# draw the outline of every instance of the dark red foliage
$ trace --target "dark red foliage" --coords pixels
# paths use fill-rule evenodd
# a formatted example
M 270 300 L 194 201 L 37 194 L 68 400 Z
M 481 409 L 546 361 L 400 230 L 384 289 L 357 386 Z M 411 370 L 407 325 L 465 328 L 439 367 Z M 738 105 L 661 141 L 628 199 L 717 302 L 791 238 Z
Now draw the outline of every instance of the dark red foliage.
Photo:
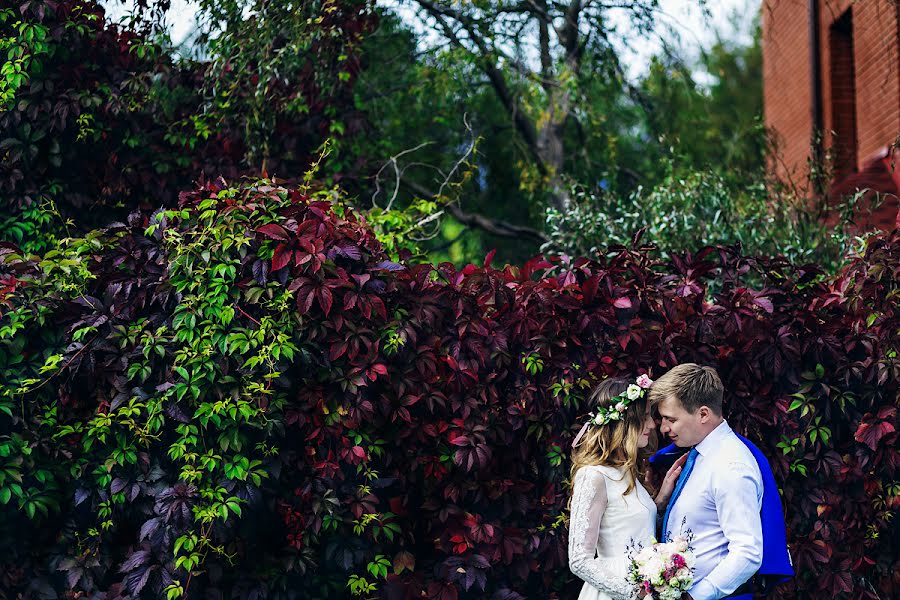
M 210 555 L 208 568 L 194 578 L 192 593 L 219 597 L 264 588 L 268 598 L 347 596 L 346 580 L 381 553 L 393 563 L 378 592 L 389 598 L 573 598 L 580 584 L 568 570 L 566 551 L 567 460 L 554 464 L 553 446 L 568 450 L 586 406 L 578 382 L 649 370 L 652 377 L 685 360 L 714 365 L 724 378 L 728 421 L 764 449 L 783 490 L 797 579 L 774 592 L 773 598 L 894 598 L 896 570 L 897 432 L 900 231 L 870 240 L 867 250 L 831 282 L 813 265 L 794 267 L 779 259 L 743 257 L 731 248 L 711 248 L 661 261 L 651 247 L 616 247 L 594 260 L 533 259 L 521 267 L 400 265 L 389 262 L 371 232 L 352 215 L 340 219 L 328 205 L 295 193 L 275 224 L 255 227 L 253 248 L 275 241 L 275 256 L 263 264 L 252 250 L 242 260 L 237 279 L 242 289 L 273 282 L 293 290 L 300 319 L 292 340 L 305 351 L 275 384 L 289 401 L 267 416 L 274 424 L 267 440 L 282 449 L 261 486 L 236 487 L 248 501 L 241 519 L 217 530 L 218 539 L 236 554 L 233 567 Z M 185 530 L 196 491 L 182 483 L 167 456 L 147 456 L 142 490 L 124 508 L 117 544 L 105 544 L 92 564 L 72 563 L 68 573 L 99 598 L 116 598 L 122 589 L 157 590 L 172 573 L 170 540 Z M 55 323 L 66 331 L 101 314 L 100 340 L 140 316 L 168 324 L 177 299 L 167 283 L 167 260 L 158 236 L 144 237 L 145 218 L 138 217 L 109 231 L 125 232 L 117 247 L 96 254 L 89 294 L 103 305 L 55 307 Z M 117 396 L 127 363 L 141 351 L 103 342 L 86 349 L 71 345 L 63 359 L 73 361 L 58 378 L 60 422 Z M 71 548 L 52 546 L 57 530 L 46 522 L 27 543 L 3 536 L 3 554 L 16 558 L 0 571 L 6 589 L 24 590 L 30 580 L 61 590 L 73 587 L 54 574 L 56 555 L 73 561 Z M 104 490 L 88 490 L 91 500 L 79 506 L 79 481 L 67 480 L 60 494 L 67 522 L 79 521 Z M 241 201 L 221 201 L 218 210 L 245 210 L 275 193 L 269 189 L 240 190 Z M 235 324 L 250 328 L 265 315 L 259 305 L 239 302 Z M 381 514 L 380 530 L 354 535 L 352 521 L 374 511 Z M 219 189 L 208 187 L 183 196 L 181 205 L 190 211 Z M 153 385 L 172 385 L 168 358 L 154 363 Z M 742 281 L 751 271 L 767 283 L 750 290 Z M 51 444 L 34 448 L 57 460 L 64 450 Z M 168 406 L 172 418 L 189 419 L 190 407 Z M 3 514 L 4 530 L 27 522 L 20 516 Z M 363 464 L 379 473 L 367 486 L 358 467 Z M 542 364 L 529 373 L 525 357 Z M 403 341 L 388 351 L 391 335 Z M 10 272 L 0 282 L 15 286 Z

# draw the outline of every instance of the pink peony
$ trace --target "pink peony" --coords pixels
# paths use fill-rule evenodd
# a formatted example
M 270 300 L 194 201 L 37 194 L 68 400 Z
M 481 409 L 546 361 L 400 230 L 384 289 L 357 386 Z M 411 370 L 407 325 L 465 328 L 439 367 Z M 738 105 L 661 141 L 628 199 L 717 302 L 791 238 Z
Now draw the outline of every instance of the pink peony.
M 675 554 L 672 558 L 672 564 L 675 569 L 679 569 L 686 566 L 686 562 L 683 556 L 679 554 Z
M 642 374 L 637 378 L 636 382 L 639 387 L 643 389 L 647 389 L 650 388 L 653 382 L 646 374 Z

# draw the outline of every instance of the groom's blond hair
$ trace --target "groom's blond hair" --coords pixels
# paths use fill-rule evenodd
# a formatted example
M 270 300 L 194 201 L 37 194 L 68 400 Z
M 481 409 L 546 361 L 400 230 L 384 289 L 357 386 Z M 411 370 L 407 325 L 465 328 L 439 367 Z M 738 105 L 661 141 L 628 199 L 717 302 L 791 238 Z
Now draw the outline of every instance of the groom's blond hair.
M 703 406 L 707 406 L 716 416 L 723 416 L 722 408 L 724 387 L 718 374 L 713 367 L 699 365 L 694 363 L 683 363 L 673 368 L 653 382 L 648 395 L 651 406 L 656 405 L 668 397 L 674 397 L 678 399 L 686 411 L 693 414 Z

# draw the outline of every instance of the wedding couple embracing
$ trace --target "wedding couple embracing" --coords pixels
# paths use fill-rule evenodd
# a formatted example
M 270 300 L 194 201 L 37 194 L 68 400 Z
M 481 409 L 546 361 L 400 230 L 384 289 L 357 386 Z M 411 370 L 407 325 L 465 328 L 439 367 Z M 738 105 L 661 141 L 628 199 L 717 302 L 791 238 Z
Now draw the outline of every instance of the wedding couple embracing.
M 734 432 L 723 417 L 722 404 L 724 388 L 715 369 L 687 362 L 674 368 L 654 382 L 644 375 L 631 379 L 612 378 L 602 381 L 589 397 L 593 411 L 573 442 L 568 554 L 570 569 L 585 582 L 578 600 L 629 600 L 637 598 L 716 600 L 723 598 L 753 600 L 753 580 L 758 586 L 794 575 L 786 545 L 781 500 L 767 461 L 755 446 Z M 673 442 L 649 458 L 657 467 L 673 460 L 653 497 L 641 482 L 646 479 L 640 471 L 659 418 L 659 431 Z

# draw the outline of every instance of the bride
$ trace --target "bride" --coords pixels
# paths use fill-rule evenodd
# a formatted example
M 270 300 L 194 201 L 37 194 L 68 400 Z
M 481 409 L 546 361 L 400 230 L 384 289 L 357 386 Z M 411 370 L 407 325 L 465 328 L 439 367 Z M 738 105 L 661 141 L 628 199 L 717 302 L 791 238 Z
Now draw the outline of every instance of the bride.
M 655 537 L 657 511 L 664 511 L 687 456 L 681 457 L 668 471 L 655 498 L 651 496 L 641 483 L 638 468 L 639 454 L 650 444 L 650 437 L 656 426 L 646 399 L 646 393 L 652 382 L 646 375 L 642 375 L 634 382 L 618 378 L 605 380 L 592 391 L 589 402 L 596 407 L 573 442 L 571 476 L 573 490 L 570 502 L 570 520 L 568 550 L 570 570 L 585 582 L 578 600 L 629 600 L 643 597 L 645 593 L 626 581 L 628 546 L 634 544 L 650 545 Z

